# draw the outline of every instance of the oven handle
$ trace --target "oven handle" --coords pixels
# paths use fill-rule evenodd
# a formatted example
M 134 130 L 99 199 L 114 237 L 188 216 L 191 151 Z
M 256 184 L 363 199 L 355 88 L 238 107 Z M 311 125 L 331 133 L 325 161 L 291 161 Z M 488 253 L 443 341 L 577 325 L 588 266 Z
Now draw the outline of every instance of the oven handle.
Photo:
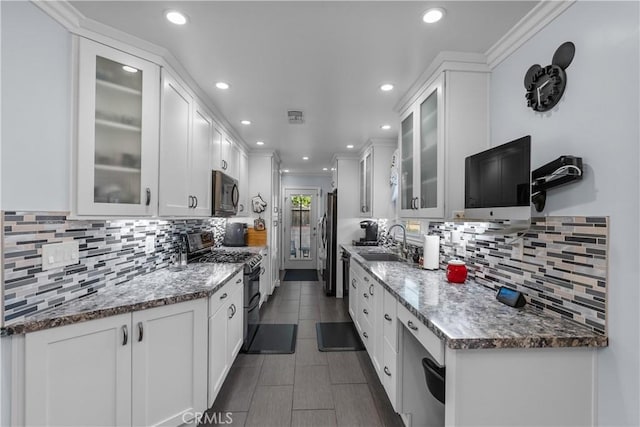
M 249 278 L 249 281 L 259 281 L 260 275 L 260 271 L 261 270 L 257 269 L 248 274 Z
M 262 293 L 258 292 L 252 297 L 248 305 L 248 312 L 250 312 L 257 308 L 259 305 L 261 294 Z M 253 301 L 257 299 L 257 301 L 255 302 Z

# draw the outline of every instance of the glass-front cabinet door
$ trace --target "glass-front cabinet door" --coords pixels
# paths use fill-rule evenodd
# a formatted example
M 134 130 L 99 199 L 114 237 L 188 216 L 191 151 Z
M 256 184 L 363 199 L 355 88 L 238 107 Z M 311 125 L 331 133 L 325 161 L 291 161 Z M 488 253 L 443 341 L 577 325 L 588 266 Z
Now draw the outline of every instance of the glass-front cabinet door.
M 402 122 L 401 137 L 400 141 L 402 158 L 401 167 L 401 216 L 409 217 L 444 218 L 444 129 L 443 86 L 443 78 L 440 77 L 424 91 L 422 95 L 409 110 Z
M 159 134 L 159 93 L 160 79 L 158 66 L 139 58 L 85 39 L 80 39 L 79 45 L 77 143 L 76 210 L 78 215 L 155 215 L 158 206 L 157 181 Z
M 400 139 L 401 149 L 401 164 L 400 187 L 401 211 L 405 214 L 411 215 L 411 210 L 413 210 L 415 205 L 415 198 L 413 193 L 414 173 L 413 169 L 414 165 L 414 135 L 413 112 L 411 112 L 402 120 L 401 127 L 401 135 Z
M 372 213 L 372 149 L 368 148 L 360 160 L 359 167 L 360 198 L 360 209 L 361 217 L 369 217 Z

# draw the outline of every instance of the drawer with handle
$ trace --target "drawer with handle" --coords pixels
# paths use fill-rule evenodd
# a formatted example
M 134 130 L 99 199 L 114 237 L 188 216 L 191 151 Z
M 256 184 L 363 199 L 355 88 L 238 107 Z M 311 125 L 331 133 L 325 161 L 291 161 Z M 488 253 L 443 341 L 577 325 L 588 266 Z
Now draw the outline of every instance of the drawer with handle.
M 387 341 L 394 351 L 398 351 L 397 326 L 397 305 L 398 303 L 395 297 L 389 292 L 385 290 L 384 292 L 383 311 L 381 314 L 383 317 L 383 334 L 386 341 Z
M 219 308 L 224 304 L 228 302 L 230 298 L 238 289 L 238 288 L 243 286 L 243 273 L 244 272 L 240 271 L 233 276 L 225 285 L 209 297 L 209 308 L 208 308 L 210 316 L 216 313 Z
M 397 313 L 398 319 L 405 327 L 420 343 L 440 365 L 444 365 L 444 341 L 438 337 L 400 303 L 398 301 L 397 306 Z

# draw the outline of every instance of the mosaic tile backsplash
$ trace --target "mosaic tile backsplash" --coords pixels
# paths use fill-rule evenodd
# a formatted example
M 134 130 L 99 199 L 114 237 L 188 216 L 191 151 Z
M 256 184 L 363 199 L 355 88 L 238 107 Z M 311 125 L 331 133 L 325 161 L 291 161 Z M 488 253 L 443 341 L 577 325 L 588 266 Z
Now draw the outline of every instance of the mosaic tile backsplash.
M 523 292 L 528 302 L 549 313 L 566 318 L 587 326 L 596 332 L 605 334 L 607 329 L 608 244 L 609 240 L 609 217 L 545 217 L 532 219 L 531 226 L 519 241 L 514 239 L 514 235 L 501 235 L 497 229 L 485 234 L 485 224 L 469 223 L 430 223 L 428 233 L 441 235 L 441 268 L 445 269 L 448 261 L 453 258 L 460 258 L 466 261 L 470 277 L 484 286 L 494 289 L 504 285 Z M 460 232 L 463 243 L 451 243 L 452 232 Z
M 65 212 L 10 212 L 4 213 L 4 257 L 3 261 L 4 275 L 4 320 L 7 325 L 26 316 L 60 304 L 66 301 L 91 294 L 104 287 L 118 285 L 136 276 L 167 266 L 178 247 L 181 233 L 199 230 L 212 230 L 216 242 L 222 242 L 226 220 L 221 218 L 176 220 L 68 220 Z M 42 245 L 73 240 L 79 241 L 80 262 L 66 267 L 42 271 L 41 266 Z M 146 254 L 145 245 L 147 236 L 154 236 L 155 246 L 153 253 Z

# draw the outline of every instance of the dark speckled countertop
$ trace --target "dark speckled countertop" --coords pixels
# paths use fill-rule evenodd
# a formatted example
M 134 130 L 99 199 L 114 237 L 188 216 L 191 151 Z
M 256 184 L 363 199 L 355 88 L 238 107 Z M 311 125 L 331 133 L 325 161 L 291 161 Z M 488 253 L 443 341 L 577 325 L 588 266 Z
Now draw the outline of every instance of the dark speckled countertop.
M 2 335 L 22 334 L 85 321 L 166 305 L 202 298 L 207 298 L 218 290 L 239 272 L 243 271 L 243 263 L 196 263 L 181 267 L 168 267 L 138 276 L 125 283 L 105 288 L 91 295 L 73 300 L 31 316 L 26 317 L 23 321 L 5 326 Z M 221 248 L 214 251 L 258 253 L 264 247 L 245 248 Z
M 452 349 L 516 348 L 565 347 L 606 347 L 608 343 L 607 337 L 596 333 L 585 327 L 574 322 L 545 314 L 532 306 L 528 305 L 521 309 L 512 308 L 495 300 L 495 292 L 469 280 L 463 284 L 448 284 L 443 270 L 430 271 L 421 269 L 417 265 L 400 262 L 370 262 L 361 257 L 358 253 L 385 251 L 380 247 L 358 247 L 342 245 L 352 256 L 351 260 L 358 263 L 401 303 Z

